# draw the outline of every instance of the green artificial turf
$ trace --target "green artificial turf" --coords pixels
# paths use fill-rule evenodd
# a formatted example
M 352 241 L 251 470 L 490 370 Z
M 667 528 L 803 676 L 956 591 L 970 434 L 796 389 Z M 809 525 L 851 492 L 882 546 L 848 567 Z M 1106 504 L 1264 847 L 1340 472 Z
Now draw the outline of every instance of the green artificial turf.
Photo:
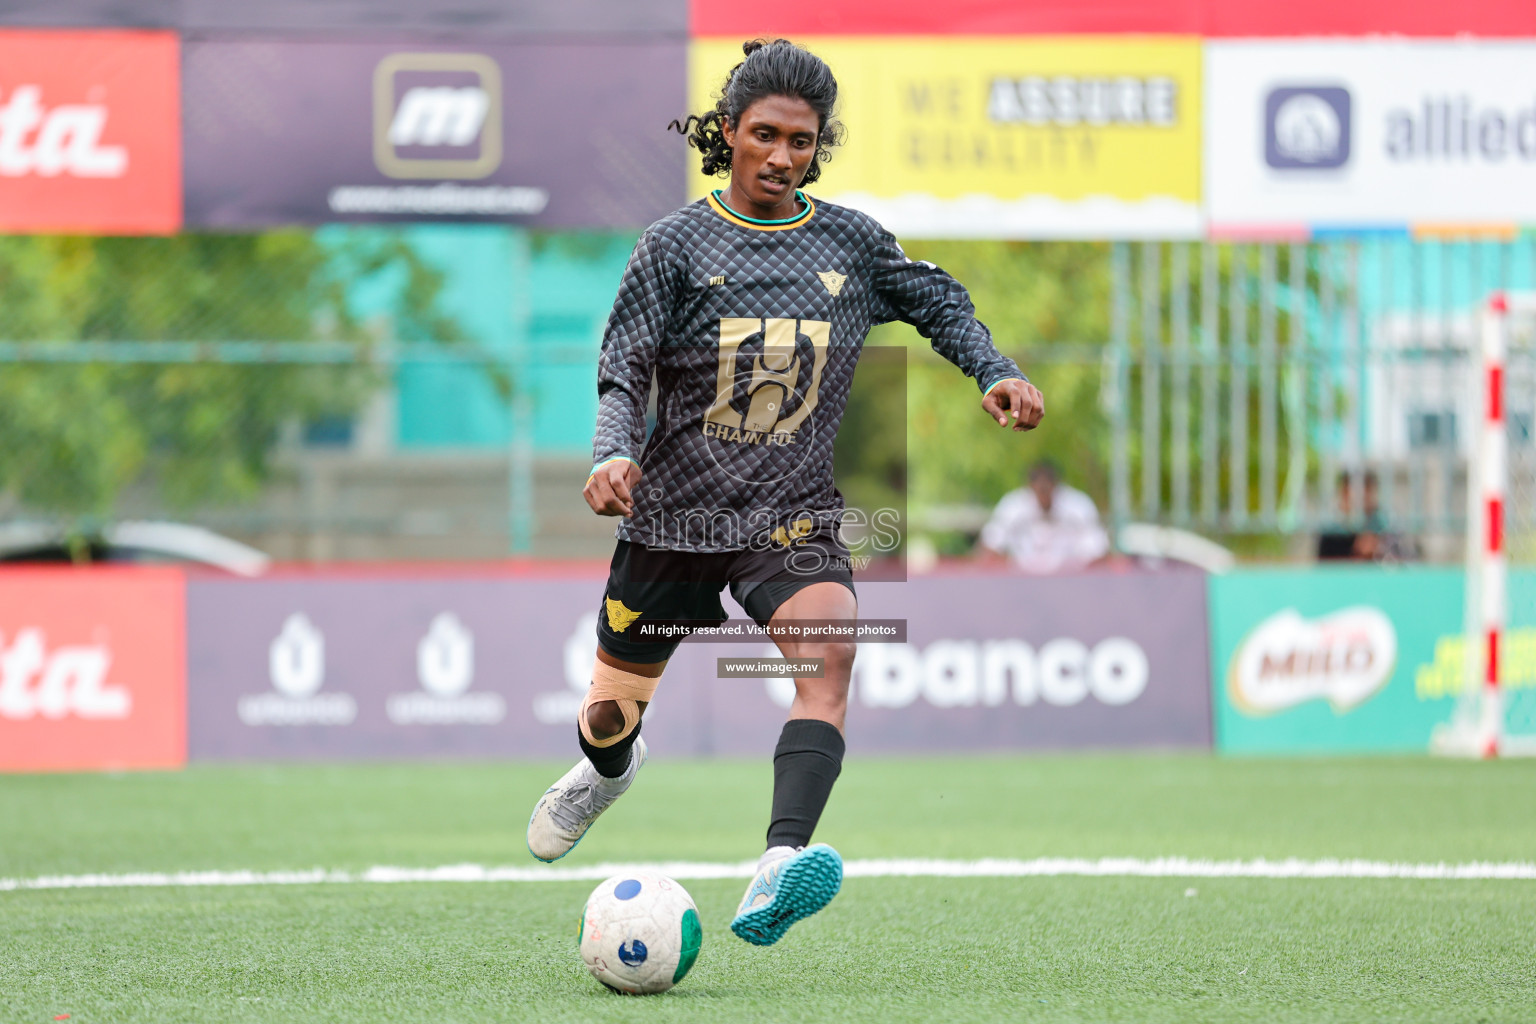
M 851 878 L 833 904 L 769 950 L 746 946 L 726 928 L 744 881 L 688 882 L 705 924 L 704 950 L 692 974 L 670 994 L 638 999 L 613 996 L 586 976 L 575 951 L 576 916 L 592 883 L 435 883 L 0 892 L 0 1024 L 45 1024 L 66 1013 L 70 1024 L 202 1022 L 789 1021 L 1536 1021 L 1536 882 L 1080 878 Z M 1408 759 L 1224 761 L 1202 756 L 851 759 L 818 835 L 850 857 L 1354 857 L 1400 861 L 1536 861 L 1536 763 L 1481 764 Z M 0 877 L 146 870 L 532 864 L 521 837 L 530 804 L 565 764 L 382 765 L 201 767 L 173 774 L 0 777 Z M 765 761 L 655 762 L 563 865 L 622 860 L 746 860 L 760 851 L 771 774 Z

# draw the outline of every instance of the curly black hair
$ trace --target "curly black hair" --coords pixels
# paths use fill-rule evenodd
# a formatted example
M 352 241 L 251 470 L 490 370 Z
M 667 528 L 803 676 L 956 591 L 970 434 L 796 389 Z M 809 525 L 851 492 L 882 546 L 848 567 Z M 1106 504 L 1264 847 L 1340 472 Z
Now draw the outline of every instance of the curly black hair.
M 842 142 L 846 130 L 834 116 L 838 83 L 826 63 L 812 53 L 786 39 L 768 40 L 758 39 L 743 43 L 744 60 L 731 69 L 714 109 L 668 125 L 686 137 L 689 145 L 701 151 L 703 174 L 726 176 L 731 168 L 732 150 L 725 140 L 722 128 L 728 122 L 734 130 L 744 112 L 755 102 L 766 97 L 779 95 L 800 98 L 818 113 L 819 127 L 816 150 L 802 183 L 811 184 L 819 179 L 822 164 L 831 158 L 832 148 Z

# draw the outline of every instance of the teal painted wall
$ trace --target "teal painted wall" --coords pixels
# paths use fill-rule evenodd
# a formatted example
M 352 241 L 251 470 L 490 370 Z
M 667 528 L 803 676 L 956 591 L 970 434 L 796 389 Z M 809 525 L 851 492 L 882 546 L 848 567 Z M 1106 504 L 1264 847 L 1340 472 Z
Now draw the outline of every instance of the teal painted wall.
M 1493 290 L 1530 290 L 1536 283 L 1536 247 L 1529 238 L 1514 243 L 1476 240 L 1416 240 L 1397 238 L 1367 238 L 1360 243 L 1359 281 L 1362 313 L 1368 317 L 1390 312 L 1422 311 L 1430 316 L 1462 313 L 1478 307 Z
M 567 233 L 532 235 L 530 277 L 533 300 L 529 328 L 535 368 L 530 381 L 535 412 L 535 450 L 590 457 L 597 408 L 596 371 L 602 333 L 629 256 L 639 233 Z M 564 354 L 556 361 L 556 347 L 578 347 L 575 360 Z
M 520 233 L 520 229 L 493 225 L 418 225 L 401 228 L 332 226 L 321 230 L 338 244 L 367 233 L 392 233 L 407 244 L 421 261 L 442 275 L 437 310 L 454 321 L 463 337 L 490 351 L 510 354 L 519 314 L 527 328 L 527 387 L 533 399 L 533 445 L 536 453 L 579 456 L 589 452 L 596 411 L 595 370 L 602 330 L 636 234 L 632 233 Z M 481 366 L 417 362 L 403 364 L 398 371 L 398 445 L 403 449 L 505 447 L 510 441 L 511 419 L 506 400 Z M 355 280 L 349 294 L 354 313 L 363 318 L 392 315 L 405 283 L 405 273 L 383 273 Z M 528 280 L 523 288 L 514 288 L 514 273 L 526 252 Z M 517 295 L 527 296 L 527 310 L 516 309 Z M 434 340 L 402 337 L 406 341 Z

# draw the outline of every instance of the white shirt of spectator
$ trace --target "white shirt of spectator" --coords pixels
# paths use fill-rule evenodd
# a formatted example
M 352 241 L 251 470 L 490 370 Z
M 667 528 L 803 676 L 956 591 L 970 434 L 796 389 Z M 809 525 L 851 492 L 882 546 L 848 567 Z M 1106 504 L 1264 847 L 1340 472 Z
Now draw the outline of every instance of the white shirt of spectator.
M 981 534 L 981 542 L 989 549 L 1008 556 L 1016 567 L 1029 573 L 1048 573 L 1083 567 L 1109 551 L 1109 538 L 1100 523 L 1097 510 L 1091 498 L 1074 488 L 1058 483 L 1053 491 L 1050 514 L 1043 512 L 1033 491 L 1027 486 L 1008 493 L 999 502 Z

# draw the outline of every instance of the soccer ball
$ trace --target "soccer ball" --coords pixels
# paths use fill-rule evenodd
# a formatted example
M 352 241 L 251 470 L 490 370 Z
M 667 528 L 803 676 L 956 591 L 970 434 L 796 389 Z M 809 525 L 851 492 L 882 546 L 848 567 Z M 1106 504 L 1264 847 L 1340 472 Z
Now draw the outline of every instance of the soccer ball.
M 662 993 L 681 981 L 695 963 L 701 946 L 702 931 L 695 902 L 677 881 L 658 875 L 624 873 L 604 881 L 590 895 L 583 910 L 578 935 L 580 954 L 592 976 L 613 991 L 628 994 Z

